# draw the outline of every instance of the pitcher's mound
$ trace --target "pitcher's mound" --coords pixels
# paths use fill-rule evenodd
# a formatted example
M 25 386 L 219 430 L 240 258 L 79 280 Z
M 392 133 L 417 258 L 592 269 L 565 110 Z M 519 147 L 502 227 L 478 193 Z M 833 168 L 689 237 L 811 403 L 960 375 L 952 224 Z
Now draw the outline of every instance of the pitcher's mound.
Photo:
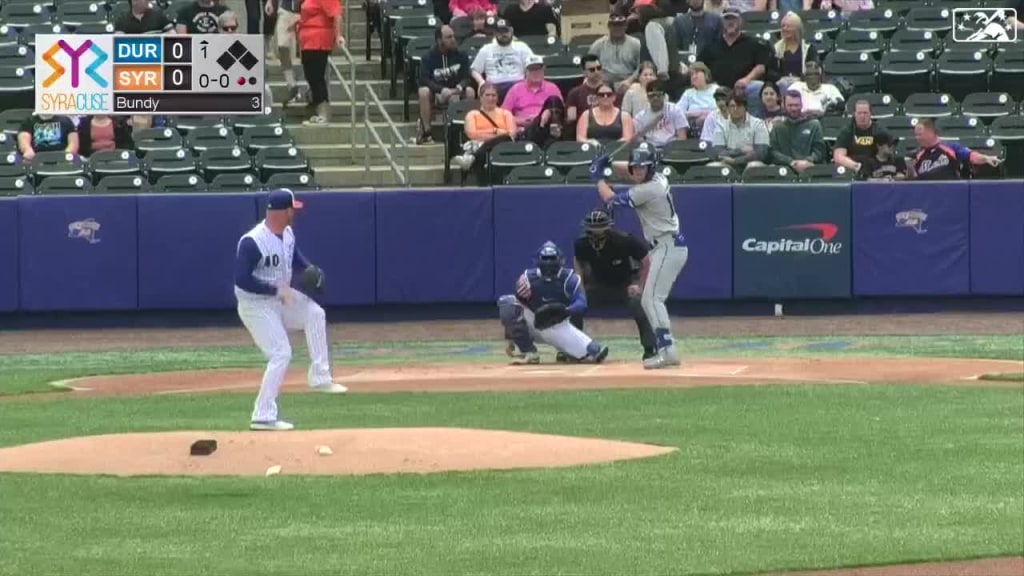
M 393 428 L 389 429 L 352 429 L 270 432 L 211 432 L 191 431 L 78 437 L 0 449 L 0 471 L 79 474 L 142 475 L 265 475 L 269 469 L 280 466 L 280 474 L 299 475 L 349 475 L 391 473 L 429 473 L 489 469 L 493 470 L 573 466 L 656 456 L 672 452 L 674 448 L 608 440 L 498 431 L 451 428 Z M 191 456 L 191 443 L 202 439 L 217 440 L 217 450 L 209 456 Z

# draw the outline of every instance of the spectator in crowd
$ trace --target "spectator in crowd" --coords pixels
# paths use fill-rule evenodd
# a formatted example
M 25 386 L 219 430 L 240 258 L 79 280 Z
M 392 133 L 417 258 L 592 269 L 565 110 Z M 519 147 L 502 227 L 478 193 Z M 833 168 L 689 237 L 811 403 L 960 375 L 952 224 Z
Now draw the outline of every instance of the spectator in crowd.
M 795 90 L 800 92 L 803 98 L 804 106 L 804 114 L 819 117 L 825 114 L 840 112 L 845 108 L 845 98 L 841 91 L 834 85 L 830 83 L 823 83 L 823 74 L 819 62 L 807 62 L 802 80 L 794 83 L 790 86 L 790 90 Z
M 315 113 L 302 124 L 313 126 L 325 126 L 329 124 L 330 111 L 329 94 L 326 73 L 329 56 L 334 49 L 344 44 L 342 33 L 342 10 L 339 0 L 302 0 L 298 27 L 304 75 L 310 90 L 310 105 Z
M 463 147 L 463 154 L 452 158 L 452 165 L 464 170 L 475 169 L 480 183 L 485 183 L 483 171 L 489 151 L 499 143 L 515 140 L 519 128 L 512 113 L 499 107 L 499 91 L 494 84 L 487 82 L 480 87 L 480 107 L 468 112 L 465 118 L 464 127 L 467 140 Z
M 638 114 L 635 121 L 635 130 L 642 130 L 653 118 L 658 113 L 664 113 L 655 126 L 644 135 L 644 140 L 658 148 L 660 148 L 673 141 L 686 139 L 689 126 L 684 113 L 676 106 L 668 102 L 666 96 L 666 81 L 658 79 L 647 86 L 649 106 Z
M 687 13 L 678 15 L 673 22 L 672 31 L 676 36 L 678 49 L 696 55 L 705 49 L 711 40 L 722 37 L 723 31 L 722 15 L 705 10 L 706 0 L 688 0 L 690 9 Z M 656 46 L 649 42 L 649 50 L 654 51 Z M 664 58 L 667 62 L 667 54 Z
M 602 85 L 597 92 L 597 104 L 582 113 L 579 118 L 576 128 L 576 141 L 581 142 L 601 143 L 609 141 L 630 140 L 634 134 L 633 118 L 615 105 L 616 93 L 610 85 Z
M 478 7 L 472 10 L 470 14 L 472 21 L 472 27 L 468 37 L 478 38 L 479 37 L 489 37 L 493 34 L 488 30 L 488 19 L 489 17 L 486 11 Z
M 704 11 L 710 14 L 716 14 L 721 15 L 726 7 L 724 0 L 705 0 Z
M 780 77 L 777 84 L 784 94 L 788 90 L 789 86 L 804 76 L 807 64 L 817 63 L 821 60 L 814 46 L 805 41 L 803 20 L 796 14 L 791 12 L 785 15 L 781 22 L 781 39 L 774 44 L 773 54 L 775 71 Z
M 217 33 L 219 29 L 218 18 L 229 9 L 216 0 L 195 0 L 194 2 L 181 6 L 176 13 L 176 31 L 180 34 L 200 34 Z
M 566 122 L 575 123 L 582 114 L 597 103 L 597 93 L 600 88 L 605 85 L 601 62 L 597 56 L 592 54 L 587 54 L 582 58 L 581 67 L 585 73 L 584 78 L 580 85 L 570 89 L 566 99 Z
M 773 82 L 765 82 L 762 88 L 760 96 L 762 107 L 760 118 L 765 121 L 770 132 L 776 119 L 781 119 L 786 115 L 781 104 L 781 99 L 779 89 Z
M 667 0 L 636 0 L 618 4 L 613 13 L 626 16 L 626 33 L 641 32 L 641 53 L 646 52 L 653 63 L 659 78 L 669 80 L 670 93 L 674 95 L 681 93 L 683 67 L 680 62 L 679 53 L 675 35 L 668 32 L 672 25 L 672 16 L 678 10 Z
M 826 158 L 826 149 L 822 128 L 818 120 L 804 116 L 802 112 L 803 106 L 801 94 L 796 91 L 789 91 L 785 97 L 786 120 L 776 123 L 770 135 L 771 158 L 774 164 L 790 167 L 798 173 L 802 173 L 811 166 L 822 163 Z
M 273 35 L 275 15 L 273 0 L 245 0 L 244 5 L 247 20 L 246 33 L 254 35 L 262 33 L 267 39 Z M 260 26 L 262 20 L 263 25 L 262 30 Z
M 760 101 L 759 96 L 769 57 L 770 48 L 759 40 L 743 32 L 740 12 L 734 6 L 725 10 L 723 14 L 723 34 L 709 43 L 705 49 L 698 55 L 698 59 L 708 65 L 718 84 L 722 86 L 746 91 L 751 112 L 755 115 L 760 114 Z
M 296 43 L 296 31 L 299 21 L 299 0 L 267 0 L 268 4 L 275 2 L 274 34 L 275 38 L 276 54 L 279 59 L 282 71 L 287 88 L 287 95 L 283 105 L 293 104 L 300 100 L 300 89 L 296 81 L 292 56 L 294 47 Z
M 505 19 L 498 19 L 495 24 L 495 38 L 493 42 L 486 44 L 479 49 L 471 65 L 471 73 L 479 88 L 485 81 L 496 85 L 499 91 L 499 96 L 503 99 L 510 88 L 516 83 L 522 81 L 525 77 L 526 62 L 534 55 L 531 49 L 524 43 L 513 38 L 513 29 Z
M 449 0 L 448 2 L 452 15 L 453 19 L 460 18 L 470 17 L 475 11 L 479 10 L 483 12 L 485 16 L 490 15 L 492 16 L 497 13 L 497 9 L 494 3 L 489 0 Z
M 640 112 L 648 107 L 647 90 L 648 85 L 657 80 L 656 68 L 652 62 L 648 61 L 643 61 L 639 67 L 636 81 L 632 83 L 622 98 L 622 109 L 635 118 Z
M 418 91 L 419 113 L 419 131 L 417 142 L 421 144 L 432 142 L 431 130 L 434 105 L 445 107 L 452 102 L 465 98 L 470 99 L 475 98 L 475 92 L 472 87 L 468 55 L 458 49 L 453 27 L 446 25 L 435 30 L 436 45 L 423 57 L 420 67 L 421 77 Z
M 709 114 L 705 119 L 700 134 L 700 140 L 709 144 L 713 142 L 717 133 L 723 130 L 729 118 L 727 103 L 733 94 L 733 90 L 719 86 L 714 93 L 714 98 L 716 109 Z
M 874 9 L 875 6 L 873 0 L 821 0 L 818 9 L 825 10 L 837 10 L 844 14 L 861 11 Z
M 115 20 L 115 34 L 147 34 L 168 32 L 174 28 L 172 21 L 168 19 L 164 12 L 158 8 L 150 5 L 149 0 L 131 0 L 130 9 L 120 14 Z
M 875 138 L 876 152 L 873 157 L 864 160 L 857 175 L 858 179 L 873 180 L 902 180 L 906 179 L 908 172 L 906 161 L 897 153 L 896 148 L 898 141 L 886 132 L 882 132 Z
M 557 85 L 546 80 L 544 76 L 545 70 L 543 59 L 538 56 L 531 56 L 526 65 L 525 79 L 515 84 L 508 92 L 503 103 L 503 108 L 513 114 L 526 139 L 540 143 L 547 140 L 552 123 L 560 126 L 564 119 L 564 105 L 560 90 Z M 555 117 L 555 110 L 559 111 Z
M 589 53 L 597 56 L 602 63 L 604 75 L 606 80 L 613 83 L 617 92 L 621 94 L 625 92 L 636 79 L 636 73 L 640 64 L 641 42 L 636 38 L 626 35 L 626 20 L 623 16 L 616 14 L 611 14 L 608 21 L 608 34 L 595 41 L 589 49 Z
M 877 156 L 877 139 L 886 132 L 873 121 L 871 106 L 867 100 L 859 100 L 854 103 L 854 118 L 852 122 L 841 130 L 837 136 L 833 152 L 833 162 L 838 166 L 842 166 L 857 173 L 862 172 L 862 165 Z
M 768 0 L 728 0 L 728 8 L 735 9 L 742 13 L 754 11 L 763 12 L 767 10 L 768 4 Z
M 716 132 L 712 141 L 713 146 L 721 150 L 716 162 L 709 164 L 716 166 L 727 165 L 741 172 L 748 166 L 763 166 L 768 157 L 770 138 L 765 123 L 748 112 L 746 92 L 734 91 L 727 103 L 728 120 L 720 131 Z
M 914 129 L 915 138 L 919 147 L 911 161 L 911 177 L 918 180 L 960 180 L 963 164 L 997 166 L 1001 163 L 998 157 L 979 153 L 954 141 L 942 141 L 933 118 L 921 118 Z
M 503 11 L 502 16 L 514 30 L 518 37 L 540 36 L 557 37 L 558 19 L 548 1 L 530 0 L 518 0 L 518 2 L 509 6 Z
M 89 157 L 95 152 L 119 149 L 131 149 L 133 144 L 127 122 L 104 115 L 97 115 L 83 118 L 78 128 L 80 148 L 80 156 Z
M 708 67 L 700 62 L 696 62 L 689 66 L 689 72 L 691 88 L 686 90 L 677 104 L 678 108 L 685 114 L 689 123 L 696 130 L 700 130 L 703 125 L 705 118 L 717 108 L 714 95 L 719 86 L 713 82 L 711 73 Z M 747 108 L 744 99 L 744 110 Z
M 65 116 L 43 115 L 32 115 L 27 118 L 20 128 L 17 137 L 18 150 L 24 160 L 31 161 L 38 152 L 63 151 L 74 154 L 78 154 L 80 147 L 79 135 L 73 121 Z

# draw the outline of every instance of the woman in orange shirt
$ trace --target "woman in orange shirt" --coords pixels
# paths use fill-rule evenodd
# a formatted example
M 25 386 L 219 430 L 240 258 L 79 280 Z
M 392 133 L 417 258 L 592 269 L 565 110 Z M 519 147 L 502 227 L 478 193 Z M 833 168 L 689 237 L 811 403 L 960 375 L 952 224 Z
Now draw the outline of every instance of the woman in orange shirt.
M 468 140 L 463 146 L 464 154 L 452 158 L 452 165 L 465 170 L 474 169 L 481 181 L 481 185 L 486 185 L 482 168 L 485 164 L 490 150 L 499 143 L 515 140 L 518 129 L 515 119 L 510 111 L 498 107 L 498 89 L 493 83 L 485 82 L 480 89 L 480 108 L 468 112 L 465 118 L 465 133 Z
M 342 13 L 341 0 L 303 0 L 298 24 L 302 66 L 310 91 L 310 105 L 316 112 L 304 125 L 326 126 L 329 122 L 329 112 L 330 108 L 328 91 L 327 70 L 328 59 L 334 48 L 344 44 L 342 33 Z

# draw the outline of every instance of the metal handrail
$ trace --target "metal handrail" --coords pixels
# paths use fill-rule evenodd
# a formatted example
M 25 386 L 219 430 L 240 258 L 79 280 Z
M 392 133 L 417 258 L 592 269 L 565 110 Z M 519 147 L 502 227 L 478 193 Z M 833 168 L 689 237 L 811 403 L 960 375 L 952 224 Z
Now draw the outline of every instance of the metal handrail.
M 409 186 L 410 159 L 409 146 L 405 138 L 400 132 L 371 85 L 367 83 L 364 87 L 364 126 L 384 155 L 390 167 L 400 182 L 402 186 Z M 371 99 L 388 127 L 394 139 L 390 146 L 384 143 L 379 133 L 370 120 L 370 105 Z M 366 138 L 364 142 L 365 148 L 365 172 L 370 173 L 370 138 Z M 403 150 L 403 166 L 399 166 L 392 153 L 392 149 L 397 146 Z
M 354 147 L 356 143 L 355 138 L 355 134 L 357 125 L 356 120 L 356 62 L 348 48 L 347 45 L 342 45 L 341 50 L 349 62 L 350 78 L 346 79 L 332 57 L 328 59 L 329 68 L 333 71 L 334 75 L 338 77 L 349 103 L 350 109 L 350 144 Z

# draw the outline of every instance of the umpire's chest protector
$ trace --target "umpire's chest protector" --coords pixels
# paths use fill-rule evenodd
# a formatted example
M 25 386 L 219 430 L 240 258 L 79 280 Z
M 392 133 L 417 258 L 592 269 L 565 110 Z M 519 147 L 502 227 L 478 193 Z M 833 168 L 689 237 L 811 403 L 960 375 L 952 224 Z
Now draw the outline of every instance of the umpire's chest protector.
M 549 278 L 544 278 L 537 269 L 530 270 L 527 274 L 531 289 L 529 308 L 535 311 L 545 304 L 558 303 L 567 305 L 571 302 L 566 289 L 566 284 L 573 271 L 563 267 L 556 276 Z

